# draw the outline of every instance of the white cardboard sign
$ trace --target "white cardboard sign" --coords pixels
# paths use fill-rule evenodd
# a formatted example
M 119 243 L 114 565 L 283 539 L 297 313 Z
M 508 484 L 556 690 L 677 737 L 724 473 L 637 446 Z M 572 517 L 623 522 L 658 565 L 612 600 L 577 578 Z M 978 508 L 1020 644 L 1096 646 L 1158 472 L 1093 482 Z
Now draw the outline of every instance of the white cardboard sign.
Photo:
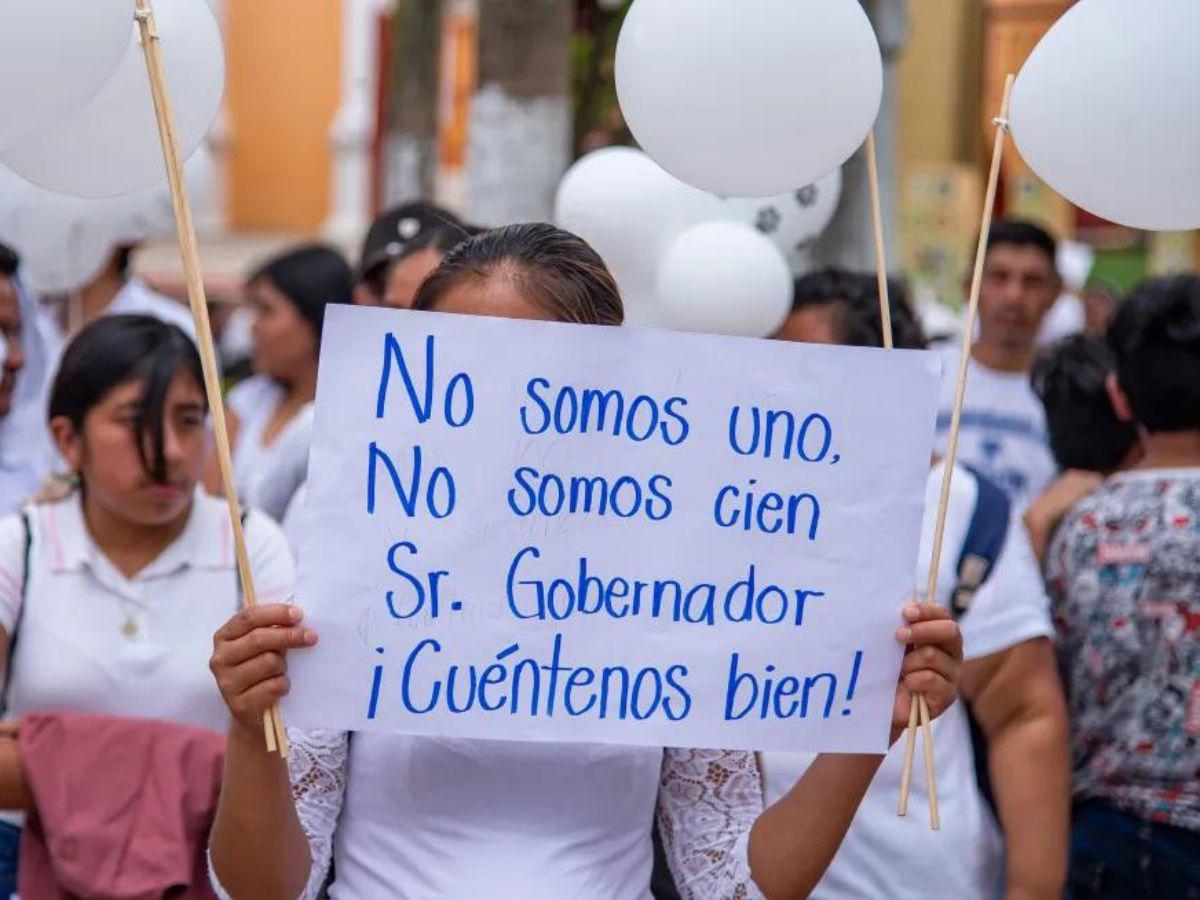
M 894 639 L 917 555 L 940 372 L 935 354 L 804 345 L 686 334 L 331 306 L 324 331 L 308 497 L 301 531 L 298 600 L 321 639 L 315 650 L 292 654 L 288 722 L 302 727 L 389 731 L 446 737 L 735 749 L 884 752 L 901 652 Z

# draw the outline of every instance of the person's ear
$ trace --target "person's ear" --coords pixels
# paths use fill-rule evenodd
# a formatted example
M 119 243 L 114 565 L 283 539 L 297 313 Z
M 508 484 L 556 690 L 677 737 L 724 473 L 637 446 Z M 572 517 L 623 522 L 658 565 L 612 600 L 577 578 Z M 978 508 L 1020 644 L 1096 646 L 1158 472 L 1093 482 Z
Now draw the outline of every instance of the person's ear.
M 1119 421 L 1124 422 L 1133 422 L 1134 418 L 1131 406 L 1125 393 L 1120 386 L 1116 373 L 1110 373 L 1106 379 L 1106 388 L 1114 411 Z
M 73 474 L 78 474 L 82 468 L 84 453 L 82 434 L 66 416 L 59 416 L 52 419 L 49 424 L 51 434 L 58 450 Z

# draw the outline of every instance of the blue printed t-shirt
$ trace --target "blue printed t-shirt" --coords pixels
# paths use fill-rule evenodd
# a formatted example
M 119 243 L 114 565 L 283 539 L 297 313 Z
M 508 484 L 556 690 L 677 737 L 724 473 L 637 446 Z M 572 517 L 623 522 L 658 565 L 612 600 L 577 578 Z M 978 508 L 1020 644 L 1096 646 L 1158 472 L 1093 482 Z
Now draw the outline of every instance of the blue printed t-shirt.
M 1047 558 L 1046 571 L 1069 702 L 1075 799 L 1098 799 L 1144 819 L 1200 831 L 1200 468 L 1177 470 L 1143 470 L 1115 475 L 1071 512 L 1056 533 Z
M 1001 372 L 990 369 L 971 359 L 958 450 L 958 461 L 984 475 L 1006 492 L 1019 514 L 1049 485 L 1058 472 L 1050 449 L 1044 408 L 1032 389 L 1028 374 Z M 959 364 L 959 347 L 945 348 L 943 362 L 943 384 L 937 423 L 937 451 L 944 455 L 950 429 Z

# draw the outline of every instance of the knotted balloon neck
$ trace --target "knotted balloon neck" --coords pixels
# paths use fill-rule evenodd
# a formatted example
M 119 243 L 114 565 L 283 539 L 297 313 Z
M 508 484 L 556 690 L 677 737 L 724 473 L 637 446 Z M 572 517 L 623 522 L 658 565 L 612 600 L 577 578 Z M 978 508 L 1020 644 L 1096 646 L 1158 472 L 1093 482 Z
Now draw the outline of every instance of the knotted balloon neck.
M 155 41 L 159 39 L 152 9 L 139 4 L 134 13 L 134 19 L 139 25 L 143 26 L 150 40 Z

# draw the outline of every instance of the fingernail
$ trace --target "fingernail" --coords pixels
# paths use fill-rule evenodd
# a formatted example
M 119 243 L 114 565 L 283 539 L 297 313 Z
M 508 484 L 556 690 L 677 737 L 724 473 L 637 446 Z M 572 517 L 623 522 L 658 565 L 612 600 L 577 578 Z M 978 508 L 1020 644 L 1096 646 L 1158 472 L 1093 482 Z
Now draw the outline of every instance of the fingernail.
M 911 642 L 912 638 L 912 630 L 905 627 L 903 627 L 897 630 L 896 635 L 898 641 L 903 644 L 907 644 Z
M 289 615 L 292 622 L 299 622 L 303 617 L 303 612 L 298 606 L 291 606 L 289 609 Z
M 911 621 L 917 620 L 921 614 L 920 607 L 914 604 L 905 605 L 904 612 L 904 616 Z
M 303 636 L 304 643 L 310 646 L 315 644 L 318 640 L 318 636 L 316 632 L 312 630 L 305 630 Z

